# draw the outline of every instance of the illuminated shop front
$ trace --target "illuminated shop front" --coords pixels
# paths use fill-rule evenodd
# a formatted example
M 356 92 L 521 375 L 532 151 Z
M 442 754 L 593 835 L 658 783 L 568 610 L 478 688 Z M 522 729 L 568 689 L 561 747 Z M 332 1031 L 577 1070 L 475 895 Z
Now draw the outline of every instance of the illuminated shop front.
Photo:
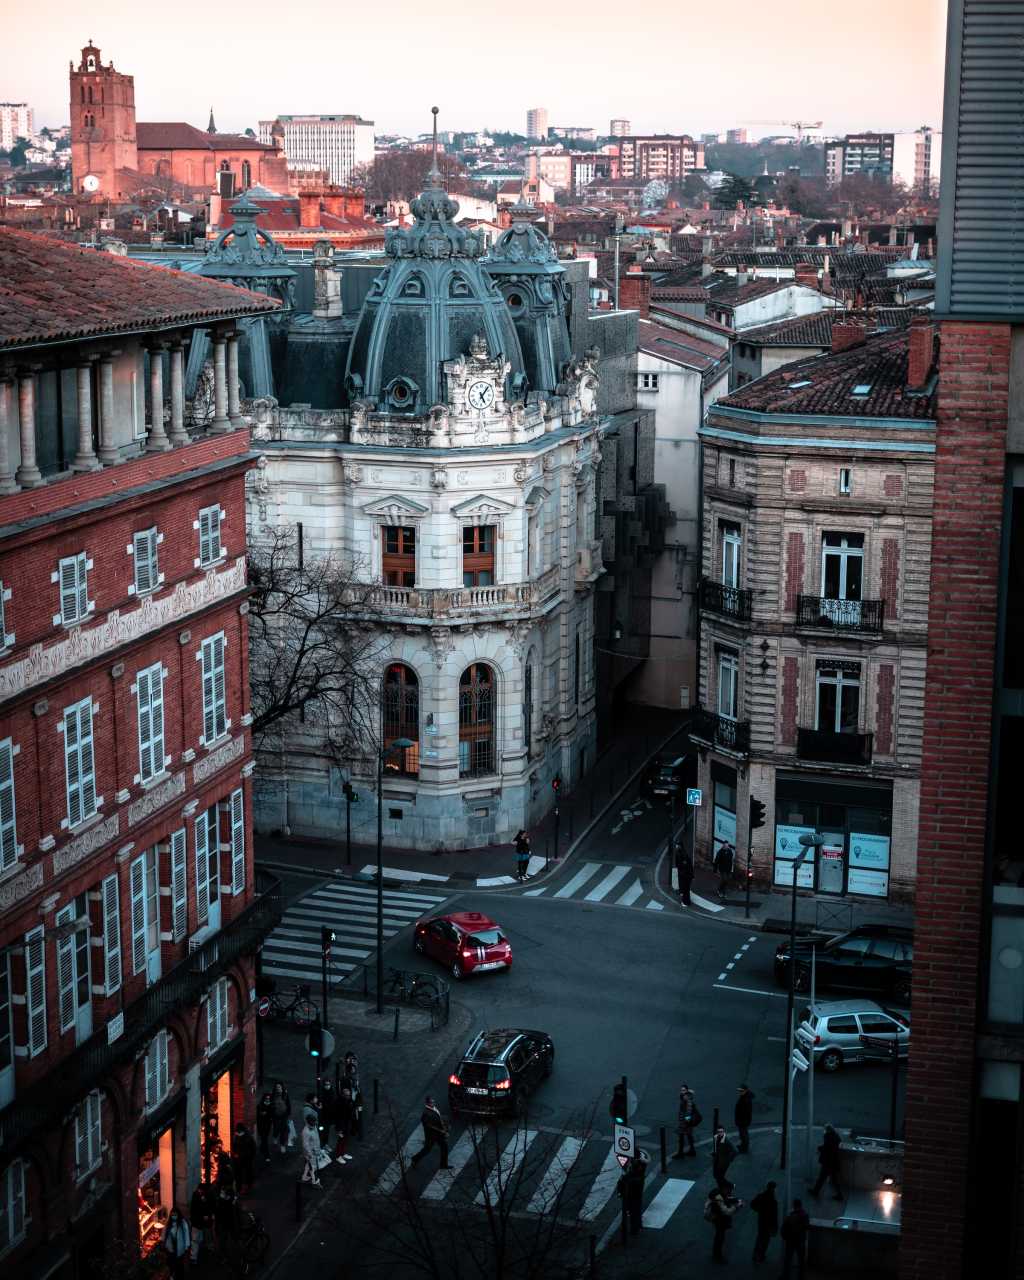
M 202 1176 L 204 1181 L 209 1182 L 216 1180 L 218 1156 L 222 1151 L 230 1155 L 234 1128 L 233 1109 L 233 1073 L 241 1068 L 236 1064 L 225 1066 L 208 1082 L 204 1082 L 201 1101 L 201 1127 L 200 1131 Z
M 173 1122 L 169 1122 L 162 1130 L 140 1139 L 138 1185 L 137 1193 L 140 1249 L 144 1256 L 160 1244 L 169 1213 L 174 1203 L 174 1143 Z
M 892 790 L 876 783 L 865 784 L 827 779 L 815 780 L 778 771 L 776 778 L 774 869 L 773 880 L 776 886 L 792 885 L 792 862 L 803 849 L 799 836 L 817 831 L 825 837 L 821 850 L 810 849 L 797 875 L 797 886 L 835 896 L 852 895 L 886 899 L 889 895 L 892 823 Z

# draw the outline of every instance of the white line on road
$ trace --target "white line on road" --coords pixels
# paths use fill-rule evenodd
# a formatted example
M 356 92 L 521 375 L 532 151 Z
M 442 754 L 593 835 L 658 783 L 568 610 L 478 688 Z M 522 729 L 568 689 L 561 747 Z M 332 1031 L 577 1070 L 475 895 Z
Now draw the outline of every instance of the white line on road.
M 539 888 L 526 891 L 523 896 L 541 896 L 546 892 L 547 886 Z
M 445 1171 L 438 1170 L 421 1193 L 422 1198 L 430 1200 L 442 1200 L 447 1194 L 459 1174 L 473 1156 L 475 1147 L 472 1129 L 467 1129 L 460 1137 L 449 1154 L 449 1169 Z
M 583 868 L 572 877 L 569 882 L 556 892 L 553 896 L 557 898 L 568 898 L 584 885 L 600 868 L 600 864 L 594 863 L 586 863 Z
M 406 881 L 417 881 L 447 882 L 451 876 L 394 868 L 384 866 L 383 871 L 385 877 Z M 368 865 L 361 869 L 361 874 L 365 875 L 370 874 L 376 877 L 376 865 Z
M 502 885 L 513 884 L 517 882 L 516 877 L 506 875 L 486 878 L 478 878 L 476 881 L 476 887 L 492 887 Z
M 723 972 L 719 974 L 718 982 L 721 983 L 727 978 L 727 972 Z
M 664 910 L 664 906 L 659 902 L 652 900 L 646 904 L 646 909 L 651 910 L 660 911 Z
M 509 1184 L 518 1166 L 522 1161 L 529 1146 L 538 1135 L 538 1130 L 530 1130 L 514 1133 L 504 1149 L 484 1188 L 477 1194 L 475 1201 L 478 1205 L 495 1204 L 501 1201 L 507 1203 Z
M 735 961 L 731 961 L 727 963 L 726 968 L 727 971 L 732 970 L 734 967 Z
M 630 906 L 642 895 L 643 891 L 642 884 L 638 878 L 633 883 L 620 898 L 616 899 L 616 905 Z
M 691 891 L 691 902 L 695 905 L 705 910 L 717 913 L 723 910 L 724 906 L 712 902 Z
M 695 1185 L 694 1181 L 681 1179 L 669 1178 L 663 1184 L 654 1198 L 644 1210 L 642 1221 L 645 1228 L 659 1229 L 664 1227 L 673 1213 L 688 1193 Z
M 781 992 L 770 992 L 742 987 L 720 981 L 726 975 L 720 975 L 720 980 L 712 985 L 722 989 L 775 998 L 786 999 L 787 995 Z
M 373 1193 L 386 1195 L 395 1190 L 401 1181 L 403 1164 L 407 1169 L 413 1152 L 422 1147 L 424 1140 L 421 1129 L 417 1128 L 406 1141 L 402 1149 L 401 1155 L 396 1157 L 388 1166 L 372 1189 Z
M 584 901 L 601 901 L 629 872 L 631 868 L 627 866 L 615 866 L 585 897 Z
M 528 876 L 533 876 L 545 869 L 546 863 L 546 859 L 540 855 L 531 855 L 528 865 L 527 872 Z
M 573 1166 L 584 1146 L 584 1141 L 576 1137 L 568 1136 L 563 1141 L 527 1206 L 527 1213 L 544 1214 L 555 1201 Z
M 615 1155 L 614 1147 L 610 1146 L 602 1166 L 593 1183 L 580 1212 L 581 1220 L 590 1221 L 598 1216 L 614 1193 L 621 1173 Z

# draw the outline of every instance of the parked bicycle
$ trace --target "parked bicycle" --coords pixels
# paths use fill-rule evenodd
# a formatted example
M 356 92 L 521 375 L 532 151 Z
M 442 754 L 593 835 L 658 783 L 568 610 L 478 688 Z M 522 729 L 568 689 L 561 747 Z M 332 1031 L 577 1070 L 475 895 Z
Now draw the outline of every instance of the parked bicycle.
M 296 1027 L 307 1028 L 315 1021 L 318 1011 L 316 1006 L 309 998 L 310 987 L 304 983 L 295 987 L 290 1001 L 286 1001 L 274 987 L 257 1001 L 257 1013 L 260 1018 L 289 1019 Z
M 441 996 L 441 987 L 436 978 L 399 969 L 389 969 L 386 975 L 384 985 L 384 996 L 397 997 L 403 1001 L 425 1008 L 431 1008 Z
M 213 1258 L 226 1273 L 241 1280 L 263 1264 L 270 1246 L 270 1237 L 260 1217 L 251 1211 L 240 1210 L 237 1235 L 219 1241 L 218 1246 L 213 1253 Z

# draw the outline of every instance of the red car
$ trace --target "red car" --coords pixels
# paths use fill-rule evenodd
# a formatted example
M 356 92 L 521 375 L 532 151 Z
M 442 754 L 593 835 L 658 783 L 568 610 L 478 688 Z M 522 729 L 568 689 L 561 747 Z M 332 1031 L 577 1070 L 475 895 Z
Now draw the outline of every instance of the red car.
M 416 952 L 438 960 L 444 964 L 453 978 L 460 979 L 469 973 L 491 970 L 510 970 L 512 963 L 512 950 L 509 942 L 496 922 L 480 912 L 460 912 L 419 921 L 415 928 L 413 945 Z

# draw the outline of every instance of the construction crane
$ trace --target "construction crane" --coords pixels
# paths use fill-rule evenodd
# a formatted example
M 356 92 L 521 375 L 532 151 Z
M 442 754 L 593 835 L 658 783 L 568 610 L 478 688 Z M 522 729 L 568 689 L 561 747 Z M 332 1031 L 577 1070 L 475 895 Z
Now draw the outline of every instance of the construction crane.
M 782 124 L 795 130 L 797 143 L 803 143 L 805 131 L 821 129 L 823 121 L 814 121 L 804 120 L 792 121 L 770 120 L 751 120 L 746 123 L 757 125 L 773 125 Z

